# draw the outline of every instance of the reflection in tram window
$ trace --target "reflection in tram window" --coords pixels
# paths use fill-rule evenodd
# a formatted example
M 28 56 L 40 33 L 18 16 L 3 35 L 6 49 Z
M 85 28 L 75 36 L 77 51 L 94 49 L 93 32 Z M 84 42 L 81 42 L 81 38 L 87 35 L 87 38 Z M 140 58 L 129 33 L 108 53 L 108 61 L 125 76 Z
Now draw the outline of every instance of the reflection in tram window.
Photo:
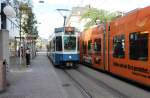
M 92 52 L 92 40 L 89 40 L 88 43 L 88 53 L 91 54 Z
M 62 51 L 62 38 L 63 37 L 60 36 L 56 37 L 56 51 Z
M 94 48 L 95 54 L 100 55 L 101 49 L 101 39 L 95 39 L 94 42 Z
M 148 33 L 141 33 L 133 32 L 135 33 L 131 33 L 129 39 L 130 54 L 130 59 L 137 60 L 147 60 L 148 58 Z
M 118 58 L 124 58 L 125 56 L 125 39 L 124 35 L 120 35 L 113 37 L 113 57 Z
M 64 36 L 64 51 L 71 51 L 69 50 L 73 51 L 71 50 L 75 51 L 76 49 L 76 37 L 72 36 Z

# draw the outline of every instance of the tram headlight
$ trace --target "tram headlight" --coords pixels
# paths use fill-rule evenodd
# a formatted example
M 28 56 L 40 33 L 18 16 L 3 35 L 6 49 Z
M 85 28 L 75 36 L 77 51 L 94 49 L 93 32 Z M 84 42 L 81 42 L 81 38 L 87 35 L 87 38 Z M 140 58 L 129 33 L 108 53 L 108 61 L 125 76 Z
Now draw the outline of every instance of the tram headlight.
M 69 59 L 73 58 L 71 57 L 73 56 L 69 56 Z

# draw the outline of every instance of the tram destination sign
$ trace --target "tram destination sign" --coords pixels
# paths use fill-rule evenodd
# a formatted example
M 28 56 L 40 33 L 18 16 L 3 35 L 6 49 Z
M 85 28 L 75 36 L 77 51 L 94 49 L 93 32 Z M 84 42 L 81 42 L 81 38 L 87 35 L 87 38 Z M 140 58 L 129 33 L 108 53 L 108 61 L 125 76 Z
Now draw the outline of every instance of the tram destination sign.
M 65 27 L 65 34 L 74 34 L 75 30 L 75 28 L 73 27 Z

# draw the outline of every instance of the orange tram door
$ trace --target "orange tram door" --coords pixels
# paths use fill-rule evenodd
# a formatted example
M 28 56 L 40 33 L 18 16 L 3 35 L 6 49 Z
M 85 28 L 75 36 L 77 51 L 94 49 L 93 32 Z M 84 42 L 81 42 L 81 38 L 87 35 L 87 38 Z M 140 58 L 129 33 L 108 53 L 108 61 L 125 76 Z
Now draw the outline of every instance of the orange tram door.
M 95 68 L 104 70 L 105 69 L 104 62 L 104 54 L 105 56 L 104 51 L 105 53 L 104 49 L 105 51 L 104 46 L 104 37 L 103 28 L 101 27 L 93 27 L 81 33 L 80 38 L 80 62 Z
M 146 7 L 146 8 L 139 9 L 132 12 L 111 22 L 110 24 L 110 28 L 109 45 L 109 68 L 110 72 L 119 76 L 121 76 L 137 82 L 145 85 L 150 86 L 150 42 L 150 18 L 150 7 Z

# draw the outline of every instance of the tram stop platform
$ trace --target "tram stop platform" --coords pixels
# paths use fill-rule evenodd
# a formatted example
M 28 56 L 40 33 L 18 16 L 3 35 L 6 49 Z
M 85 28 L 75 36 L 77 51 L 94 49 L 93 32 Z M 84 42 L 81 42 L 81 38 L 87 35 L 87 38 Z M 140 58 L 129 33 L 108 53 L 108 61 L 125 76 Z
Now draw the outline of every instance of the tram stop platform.
M 63 88 L 61 82 L 49 60 L 45 55 L 42 55 L 38 54 L 36 58 L 31 61 L 31 64 L 29 68 L 19 69 L 17 71 L 16 67 L 15 69 L 10 69 L 10 71 L 7 76 L 8 76 L 8 78 L 10 85 L 5 92 L 1 93 L 0 94 L 0 98 L 68 98 L 67 94 Z

